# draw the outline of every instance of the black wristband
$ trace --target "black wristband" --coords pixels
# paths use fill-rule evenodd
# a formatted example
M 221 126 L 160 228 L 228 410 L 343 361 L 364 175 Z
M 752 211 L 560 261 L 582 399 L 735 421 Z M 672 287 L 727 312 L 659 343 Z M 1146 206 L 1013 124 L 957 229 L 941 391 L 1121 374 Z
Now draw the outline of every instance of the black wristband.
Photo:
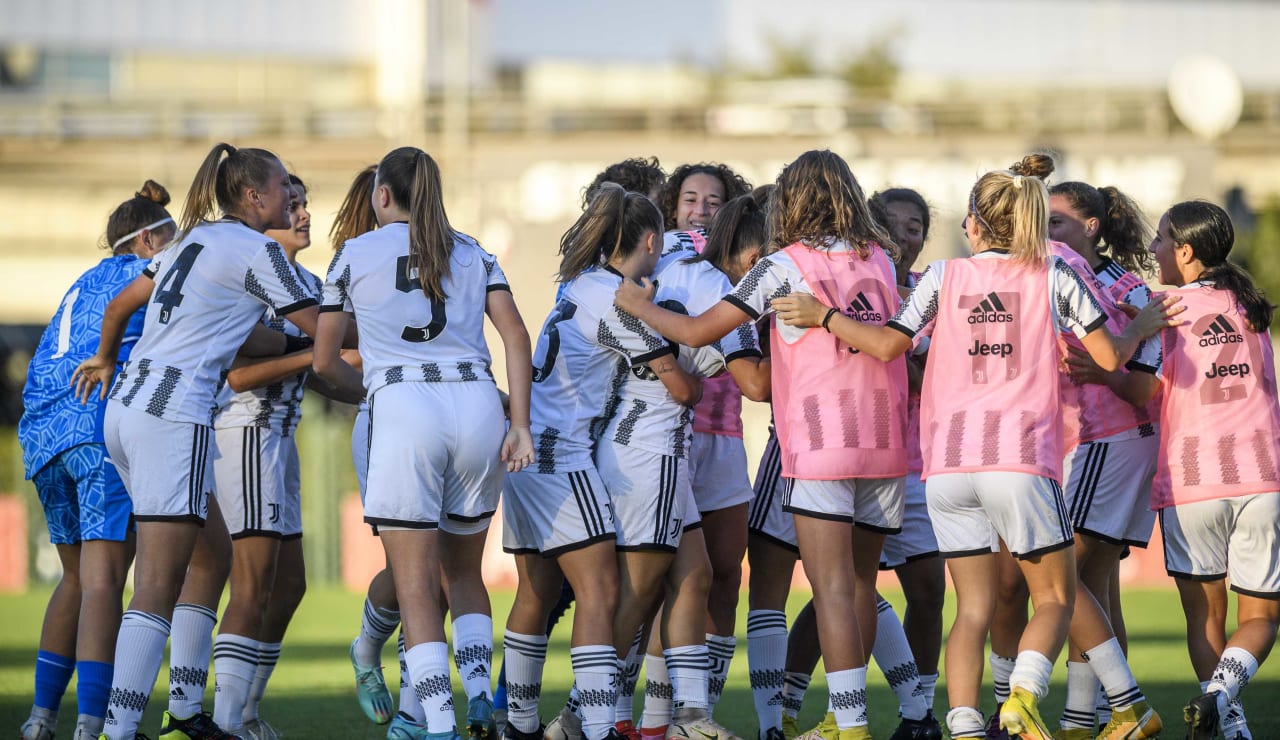
M 829 323 L 831 319 L 839 310 L 835 308 L 830 308 L 821 323 L 821 327 L 829 333 L 830 333 Z
M 310 337 L 305 335 L 300 337 L 289 335 L 285 335 L 285 349 L 283 354 L 291 354 L 295 352 L 311 348 L 315 341 Z

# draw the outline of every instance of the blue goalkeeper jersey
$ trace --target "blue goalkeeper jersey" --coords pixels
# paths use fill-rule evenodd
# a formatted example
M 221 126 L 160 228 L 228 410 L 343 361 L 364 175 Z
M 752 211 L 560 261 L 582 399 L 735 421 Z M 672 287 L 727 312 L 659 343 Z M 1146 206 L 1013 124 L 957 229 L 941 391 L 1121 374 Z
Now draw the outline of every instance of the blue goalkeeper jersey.
M 17 429 L 23 450 L 26 478 L 30 478 L 58 454 L 79 444 L 103 441 L 102 421 L 106 405 L 95 390 L 87 403 L 82 404 L 75 398 L 71 385 L 72 373 L 82 361 L 94 355 L 98 349 L 104 313 L 108 303 L 142 272 L 149 261 L 128 254 L 109 257 L 79 277 L 67 292 L 45 331 L 30 363 L 23 395 L 24 412 Z M 141 334 L 145 311 L 141 309 L 129 318 L 118 359 L 123 364 Z

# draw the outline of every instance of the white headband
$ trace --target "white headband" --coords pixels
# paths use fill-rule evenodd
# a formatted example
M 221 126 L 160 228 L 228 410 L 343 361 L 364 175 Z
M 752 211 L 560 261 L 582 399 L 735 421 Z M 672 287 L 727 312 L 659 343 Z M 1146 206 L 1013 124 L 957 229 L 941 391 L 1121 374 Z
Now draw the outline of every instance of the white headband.
M 1015 188 L 1020 189 L 1023 183 L 1024 176 L 1015 174 L 1012 179 L 1012 183 Z
M 112 245 L 113 249 L 118 247 L 136 237 L 145 231 L 153 230 L 165 224 L 174 222 L 173 218 L 168 217 L 150 224 L 120 237 Z

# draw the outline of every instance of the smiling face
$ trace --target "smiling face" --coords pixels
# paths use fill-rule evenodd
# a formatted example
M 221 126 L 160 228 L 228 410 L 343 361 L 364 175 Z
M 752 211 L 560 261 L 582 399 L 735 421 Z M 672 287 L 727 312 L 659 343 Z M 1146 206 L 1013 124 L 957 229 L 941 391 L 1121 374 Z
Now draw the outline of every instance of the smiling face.
M 1150 247 L 1159 269 L 1159 281 L 1167 285 L 1181 286 L 1185 284 L 1182 270 L 1179 264 L 1178 253 L 1180 248 L 1170 234 L 1169 216 L 1165 214 L 1161 219 Z
M 260 231 L 290 228 L 290 209 L 293 198 L 293 189 L 289 175 L 282 163 L 276 160 L 272 172 L 260 187 L 246 190 L 249 209 L 252 209 L 252 218 L 245 219 L 251 226 L 255 225 Z
M 909 269 L 918 258 L 924 243 L 924 215 L 916 204 L 905 201 L 894 201 L 887 204 L 884 209 L 888 222 L 890 236 L 899 248 L 901 254 L 900 265 L 905 269 Z
M 310 215 L 307 207 L 308 203 L 305 188 L 293 184 L 289 212 L 290 226 L 286 229 L 271 229 L 266 232 L 268 236 L 280 244 L 286 251 L 291 256 L 311 245 L 310 226 Z
M 724 201 L 725 195 L 724 185 L 716 176 L 703 173 L 695 173 L 685 178 L 681 185 L 675 216 L 677 230 L 706 229 Z

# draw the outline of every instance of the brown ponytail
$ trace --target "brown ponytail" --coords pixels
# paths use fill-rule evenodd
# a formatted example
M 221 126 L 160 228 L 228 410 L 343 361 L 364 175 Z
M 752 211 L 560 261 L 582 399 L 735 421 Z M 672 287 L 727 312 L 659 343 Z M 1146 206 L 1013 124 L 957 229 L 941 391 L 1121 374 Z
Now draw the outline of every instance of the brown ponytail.
M 1234 228 L 1227 213 L 1221 208 L 1205 201 L 1186 201 L 1174 205 L 1166 213 L 1169 226 L 1169 234 L 1175 245 L 1187 244 L 1191 247 L 1193 256 L 1205 267 L 1199 279 L 1212 282 L 1215 288 L 1230 292 L 1239 311 L 1244 314 L 1254 332 L 1263 332 L 1269 328 L 1274 308 L 1245 271 L 1227 259 L 1234 243 Z
M 180 225 L 182 231 L 187 234 L 199 224 L 216 219 L 215 205 L 224 214 L 235 215 L 242 204 L 245 189 L 263 189 L 269 185 L 269 181 L 283 166 L 277 156 L 266 150 L 254 148 L 239 149 L 227 143 L 218 143 L 208 153 L 198 169 L 187 194 Z
M 1148 246 L 1152 238 L 1152 230 L 1140 208 L 1134 201 L 1115 187 L 1096 188 L 1084 182 L 1071 181 L 1056 184 L 1050 188 L 1050 195 L 1065 197 L 1072 208 L 1085 217 L 1097 219 L 1100 226 L 1092 246 L 1130 272 L 1142 274 L 1151 272 L 1153 261 Z
M 103 248 L 110 250 L 117 255 L 131 251 L 131 244 L 134 239 L 118 244 L 121 239 L 152 224 L 172 218 L 165 207 L 170 201 L 170 195 L 162 185 L 149 178 L 133 197 L 119 205 L 108 218 Z
M 427 153 L 415 147 L 401 147 L 387 154 L 378 165 L 376 179 L 378 184 L 387 186 L 395 203 L 409 212 L 409 258 L 406 269 L 409 278 L 416 269 L 424 294 L 431 300 L 446 300 L 443 282 L 450 272 L 449 262 L 456 234 L 449 222 L 444 208 L 440 169 L 436 162 Z
M 378 165 L 368 165 L 354 177 L 336 215 L 330 231 L 330 237 L 333 248 L 337 251 L 347 241 L 377 228 L 376 213 L 373 208 L 371 198 Z
M 625 257 L 631 254 L 648 230 L 662 235 L 664 223 L 658 207 L 645 195 L 627 191 L 615 183 L 607 182 L 601 184 L 581 216 L 562 236 L 559 253 L 562 258 L 557 280 L 567 282 L 594 266 L 605 263 L 615 257 Z

